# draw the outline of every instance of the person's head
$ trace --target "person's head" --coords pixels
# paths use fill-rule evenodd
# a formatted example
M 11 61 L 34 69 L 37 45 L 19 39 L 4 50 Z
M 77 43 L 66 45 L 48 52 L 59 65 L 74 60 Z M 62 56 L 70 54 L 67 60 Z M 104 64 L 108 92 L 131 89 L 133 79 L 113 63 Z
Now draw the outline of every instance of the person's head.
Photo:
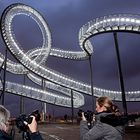
M 112 101 L 109 97 L 103 96 L 105 97 L 99 97 L 96 101 L 96 111 L 99 112 L 108 111 L 112 111 L 113 102 Z
M 10 117 L 10 113 L 4 106 L 0 105 L 0 130 L 7 132 L 9 128 L 9 126 L 8 121 Z

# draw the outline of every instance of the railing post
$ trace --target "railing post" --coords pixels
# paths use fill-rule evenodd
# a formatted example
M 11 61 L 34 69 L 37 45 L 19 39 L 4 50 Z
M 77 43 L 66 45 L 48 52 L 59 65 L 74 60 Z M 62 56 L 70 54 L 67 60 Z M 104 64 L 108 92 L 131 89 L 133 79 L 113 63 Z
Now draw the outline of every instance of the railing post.
M 92 68 L 91 55 L 90 54 L 89 59 L 90 73 L 90 77 L 91 83 L 91 87 L 92 101 L 92 109 L 94 113 L 95 111 L 95 105 L 94 96 L 93 83 L 93 73 Z
M 124 112 L 124 115 L 127 116 L 127 107 L 125 93 L 124 83 L 122 70 L 121 65 L 121 61 L 120 57 L 119 48 L 117 34 L 116 32 L 113 33 L 115 45 L 117 57 L 118 67 L 119 73 L 119 77 L 121 89 L 122 95 L 122 100 Z
M 4 65 L 4 70 L 2 84 L 3 88 L 1 93 L 2 105 L 4 105 L 5 101 L 5 93 L 6 79 L 6 74 L 7 60 L 7 46 L 5 50 L 5 56 L 4 63 L 3 67 Z
M 74 115 L 74 110 L 73 97 L 73 90 L 71 88 L 71 107 L 72 111 L 71 109 L 72 113 L 72 123 L 73 125 Z

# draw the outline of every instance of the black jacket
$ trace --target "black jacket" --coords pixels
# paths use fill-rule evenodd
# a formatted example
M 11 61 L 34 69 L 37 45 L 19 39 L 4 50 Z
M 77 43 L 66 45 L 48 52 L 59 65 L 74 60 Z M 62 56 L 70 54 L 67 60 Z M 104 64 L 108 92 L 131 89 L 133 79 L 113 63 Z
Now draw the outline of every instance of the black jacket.
M 9 135 L 5 132 L 4 131 L 0 131 L 0 140 L 12 140 L 11 136 Z M 31 140 L 43 140 L 43 138 L 41 136 L 39 132 L 34 132 L 36 133 L 31 133 L 30 136 Z
M 31 139 L 32 140 L 43 140 L 43 139 L 40 134 L 39 132 L 34 132 L 36 133 L 31 133 L 30 137 Z
M 12 139 L 6 132 L 2 131 L 0 131 L 0 140 L 12 140 Z

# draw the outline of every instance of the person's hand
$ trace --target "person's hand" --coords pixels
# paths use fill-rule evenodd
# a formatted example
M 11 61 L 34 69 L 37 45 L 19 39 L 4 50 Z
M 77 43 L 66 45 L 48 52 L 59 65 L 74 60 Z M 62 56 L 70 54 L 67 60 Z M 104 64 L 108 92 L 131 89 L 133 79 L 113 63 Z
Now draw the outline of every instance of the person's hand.
M 82 120 L 85 121 L 86 121 L 86 119 L 83 111 L 82 114 Z
M 28 124 L 26 121 L 25 124 L 28 125 L 29 129 L 31 132 L 32 133 L 39 131 L 37 129 L 37 123 L 34 116 L 30 116 L 32 117 L 32 121 L 31 124 Z
M 11 129 L 9 122 L 6 122 L 5 127 L 5 132 L 8 133 L 9 133 L 9 132 Z

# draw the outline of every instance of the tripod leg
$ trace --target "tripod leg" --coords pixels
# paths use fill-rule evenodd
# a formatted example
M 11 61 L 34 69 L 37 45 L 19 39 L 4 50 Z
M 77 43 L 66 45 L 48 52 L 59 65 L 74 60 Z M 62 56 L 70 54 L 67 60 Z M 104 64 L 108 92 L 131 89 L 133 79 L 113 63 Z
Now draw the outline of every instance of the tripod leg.
M 30 137 L 29 132 L 23 132 L 22 135 L 22 139 L 25 140 L 31 140 Z

